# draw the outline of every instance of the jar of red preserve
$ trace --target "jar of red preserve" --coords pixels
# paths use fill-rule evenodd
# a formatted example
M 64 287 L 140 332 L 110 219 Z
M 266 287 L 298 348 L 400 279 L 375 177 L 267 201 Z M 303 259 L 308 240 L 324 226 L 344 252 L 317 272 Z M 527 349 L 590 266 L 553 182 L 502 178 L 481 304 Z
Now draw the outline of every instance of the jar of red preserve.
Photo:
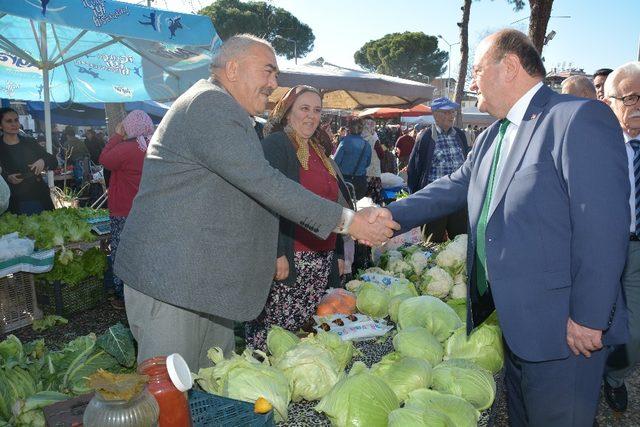
M 159 427 L 191 427 L 191 416 L 186 391 L 192 387 L 192 379 L 190 371 L 184 359 L 177 353 L 166 357 L 162 356 L 147 359 L 138 366 L 138 372 L 149 377 L 147 388 L 157 401 L 160 409 L 160 413 L 158 423 Z

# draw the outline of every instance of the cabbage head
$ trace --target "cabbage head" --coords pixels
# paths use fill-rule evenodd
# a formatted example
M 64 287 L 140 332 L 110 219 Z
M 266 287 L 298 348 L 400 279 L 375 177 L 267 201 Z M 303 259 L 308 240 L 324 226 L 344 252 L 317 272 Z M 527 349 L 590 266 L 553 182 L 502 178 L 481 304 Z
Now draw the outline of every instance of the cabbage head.
M 332 353 L 321 345 L 315 344 L 309 341 L 302 341 L 274 361 L 274 368 L 281 370 L 288 379 L 292 394 L 292 400 L 296 402 L 303 400 L 311 401 L 318 400 L 325 396 L 342 377 L 344 373 L 339 367 Z
M 385 318 L 388 314 L 388 310 L 389 296 L 385 288 L 377 284 L 366 282 L 359 289 L 357 296 L 356 305 L 359 312 L 374 318 Z
M 437 391 L 425 388 L 411 391 L 408 397 L 405 401 L 405 408 L 421 410 L 428 408 L 445 413 L 453 422 L 456 427 L 476 427 L 480 415 L 479 411 L 474 408 L 472 404 L 460 397 L 449 394 L 443 394 Z
M 266 342 L 269 353 L 275 358 L 279 357 L 297 344 L 300 340 L 294 333 L 274 324 L 268 331 Z
M 443 412 L 431 409 L 426 409 L 418 410 L 414 408 L 401 408 L 393 411 L 389 414 L 388 423 L 388 427 L 457 427 L 451 419 Z
M 390 297 L 395 297 L 393 296 L 401 295 L 418 296 L 418 293 L 413 283 L 405 279 L 402 279 L 390 284 L 387 289 Z
M 462 322 L 454 310 L 445 303 L 437 298 L 431 296 L 423 295 L 424 296 L 415 297 L 404 300 L 400 305 L 398 311 L 398 327 L 402 329 L 413 326 L 418 326 L 426 328 L 432 334 L 441 342 L 445 342 L 458 327 L 462 326 Z
M 407 262 L 403 258 L 399 259 L 390 259 L 387 266 L 387 270 L 394 273 L 398 273 L 402 274 L 405 278 L 410 277 L 414 272 L 413 267 Z
M 368 370 L 361 362 L 355 362 L 348 377 L 339 381 L 325 397 L 315 406 L 315 410 L 326 414 L 334 427 L 360 426 L 375 427 L 386 427 L 389 413 L 399 408 L 399 403 L 394 392 L 383 380 L 372 374 Z
M 445 303 L 450 306 L 456 313 L 462 322 L 466 323 L 467 314 L 466 301 L 466 297 L 462 298 L 450 299 Z
M 413 296 L 406 294 L 400 294 L 394 296 L 390 298 L 388 306 L 388 310 L 390 319 L 396 324 L 398 320 L 398 312 L 400 304 L 405 300 Z
M 452 336 L 447 341 L 445 346 L 447 359 L 467 359 L 473 361 L 481 367 L 495 374 L 501 370 L 504 362 L 504 355 L 501 330 L 498 326 L 488 324 L 484 324 L 472 331 L 471 336 L 467 336 L 466 329 L 464 326 L 456 330 Z
M 491 373 L 472 362 L 464 359 L 451 359 L 441 363 L 433 369 L 432 388 L 443 393 L 455 395 L 463 398 L 473 405 L 476 409 L 481 410 L 487 409 L 492 405 L 495 398 L 496 390 L 496 383 Z
M 393 346 L 397 352 L 406 357 L 416 357 L 428 361 L 431 366 L 436 366 L 441 362 L 444 354 L 444 348 L 435 336 L 434 336 L 426 329 L 422 327 L 409 327 L 401 330 L 393 337 Z
M 431 382 L 431 365 L 426 360 L 412 357 L 390 357 L 382 360 L 371 367 L 371 373 L 383 379 L 391 388 L 397 396 L 399 401 L 403 402 L 411 391 L 429 386 Z
M 453 286 L 453 279 L 449 273 L 443 269 L 437 266 L 436 266 L 429 269 L 422 277 L 421 283 L 419 285 L 420 290 L 423 295 L 430 295 L 442 299 L 446 298 L 449 294 Z
M 348 291 L 356 293 L 359 289 L 365 282 L 360 280 L 351 280 L 345 284 L 345 287 Z
M 202 389 L 210 393 L 252 403 L 256 401 L 259 397 L 263 397 L 273 405 L 275 418 L 278 422 L 287 420 L 287 411 L 291 396 L 288 379 L 281 371 L 269 365 L 268 357 L 263 352 L 255 351 L 265 358 L 263 363 L 253 358 L 250 350 L 246 350 L 242 355 L 233 354 L 230 359 L 224 359 L 222 350 L 217 346 L 208 350 L 208 357 L 214 363 L 213 367 L 201 368 L 196 376 L 196 380 Z
M 320 330 L 315 334 L 311 334 L 301 340 L 304 342 L 309 342 L 324 346 L 328 350 L 331 352 L 336 361 L 341 372 L 345 370 L 346 366 L 350 363 L 354 353 L 354 347 L 352 342 L 348 340 L 342 340 L 337 334 Z

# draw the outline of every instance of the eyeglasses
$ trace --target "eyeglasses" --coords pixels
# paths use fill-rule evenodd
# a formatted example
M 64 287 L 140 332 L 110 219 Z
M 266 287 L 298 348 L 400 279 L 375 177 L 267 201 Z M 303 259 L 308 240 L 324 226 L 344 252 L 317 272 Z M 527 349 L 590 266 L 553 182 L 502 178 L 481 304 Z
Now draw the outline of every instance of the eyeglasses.
M 621 100 L 624 106 L 635 106 L 640 98 L 640 95 L 636 94 L 632 94 L 625 96 L 621 97 L 611 96 L 608 98 L 618 99 L 616 100 Z

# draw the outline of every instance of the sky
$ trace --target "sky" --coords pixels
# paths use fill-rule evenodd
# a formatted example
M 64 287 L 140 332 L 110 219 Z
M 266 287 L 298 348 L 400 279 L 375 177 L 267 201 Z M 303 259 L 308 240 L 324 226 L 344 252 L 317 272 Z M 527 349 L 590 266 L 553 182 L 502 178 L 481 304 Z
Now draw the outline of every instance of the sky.
M 300 64 L 322 57 L 328 62 L 347 67 L 357 67 L 352 56 L 364 43 L 394 32 L 421 31 L 429 35 L 442 35 L 447 42 L 453 44 L 459 41 L 459 30 L 456 23 L 460 21 L 462 0 L 271 0 L 267 2 L 289 11 L 302 22 L 310 26 L 316 38 L 313 51 L 304 58 L 297 59 Z M 556 30 L 556 35 L 543 50 L 546 69 L 582 68 L 589 74 L 601 67 L 614 68 L 626 62 L 638 59 L 640 32 L 636 17 L 640 16 L 640 0 L 555 0 L 547 31 Z M 475 45 L 486 35 L 501 28 L 510 27 L 527 32 L 529 10 L 527 5 L 521 12 L 514 12 L 513 7 L 504 0 L 474 0 L 471 9 L 469 32 L 469 42 L 472 55 Z M 211 0 L 153 0 L 151 6 L 185 12 L 193 12 L 209 4 Z M 456 77 L 460 58 L 459 45 L 451 47 L 451 76 Z M 289 61 L 279 57 L 280 68 L 293 65 L 293 60 Z M 449 47 L 440 40 L 438 48 L 448 51 Z M 147 0 L 124 0 L 131 3 L 145 3 Z M 448 70 L 444 71 L 443 77 L 448 77 Z

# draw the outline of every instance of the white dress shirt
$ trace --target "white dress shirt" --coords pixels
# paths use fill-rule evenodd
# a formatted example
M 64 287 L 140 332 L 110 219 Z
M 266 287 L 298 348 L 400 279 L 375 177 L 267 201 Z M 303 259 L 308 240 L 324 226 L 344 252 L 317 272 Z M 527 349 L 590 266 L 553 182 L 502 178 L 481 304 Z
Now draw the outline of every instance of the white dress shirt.
M 508 112 L 506 117 L 510 122 L 503 138 L 498 164 L 496 169 L 493 188 L 494 192 L 499 183 L 504 165 L 511 151 L 517 132 L 532 99 L 543 85 L 543 83 L 539 82 L 526 92 L 512 107 Z M 491 204 L 491 209 L 498 201 L 492 197 Z
M 630 233 L 636 233 L 635 226 L 636 221 L 635 212 L 636 207 L 635 204 L 635 189 L 634 162 L 634 151 L 629 142 L 631 140 L 640 138 L 640 134 L 638 138 L 633 138 L 629 136 L 625 131 L 623 134 L 625 142 L 625 146 L 628 160 L 628 170 L 630 186 L 630 193 L 629 202 L 631 217 L 630 229 Z

